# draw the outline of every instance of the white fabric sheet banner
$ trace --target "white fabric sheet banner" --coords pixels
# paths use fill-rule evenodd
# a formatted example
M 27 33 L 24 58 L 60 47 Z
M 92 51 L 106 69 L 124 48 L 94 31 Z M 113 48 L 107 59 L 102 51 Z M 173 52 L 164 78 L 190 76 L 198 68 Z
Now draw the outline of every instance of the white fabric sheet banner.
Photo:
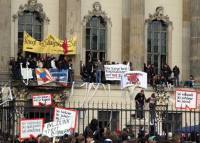
M 70 129 L 72 128 L 71 124 L 72 126 L 71 120 L 59 120 L 55 121 L 47 123 L 44 124 L 43 135 L 45 135 L 49 137 L 57 137 L 62 136 L 66 134 L 71 134 Z
M 140 71 L 128 71 L 124 73 L 121 78 L 121 87 L 122 89 L 129 86 L 136 85 L 137 83 L 138 87 L 145 88 L 147 88 L 147 73 Z
M 121 79 L 122 74 L 130 70 L 130 67 L 128 63 L 128 65 L 120 64 L 115 64 L 113 65 L 104 65 L 105 75 L 106 80 L 116 81 L 120 81 Z
M 195 109 L 197 104 L 197 95 L 196 91 L 182 90 L 176 90 L 176 108 L 181 109 L 188 109 L 186 108 L 191 109 Z

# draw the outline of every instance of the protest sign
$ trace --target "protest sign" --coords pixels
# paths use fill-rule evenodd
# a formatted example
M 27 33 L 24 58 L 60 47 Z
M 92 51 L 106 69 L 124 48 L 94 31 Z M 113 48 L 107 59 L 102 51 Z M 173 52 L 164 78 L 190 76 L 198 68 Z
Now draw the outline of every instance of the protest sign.
M 70 122 L 73 120 L 59 120 L 55 121 L 44 124 L 43 135 L 45 135 L 49 137 L 53 137 L 62 136 L 65 134 L 71 134 L 70 130 L 72 127 L 71 128 L 72 123 Z
M 43 127 L 44 123 L 44 121 L 41 117 L 40 119 L 21 119 L 20 122 L 20 138 L 24 139 L 25 138 L 36 137 L 40 134 L 42 134 Z
M 188 109 L 186 108 L 191 109 L 195 109 L 196 107 L 197 99 L 197 95 L 196 91 L 182 90 L 176 90 L 176 108 L 183 109 Z
M 121 78 L 121 87 L 122 89 L 129 86 L 133 85 L 137 85 L 142 88 L 147 88 L 147 73 L 139 71 L 128 71 L 124 73 Z
M 32 95 L 32 104 L 33 106 L 37 106 L 46 105 L 44 106 L 52 105 L 52 95 L 50 94 L 46 94 L 42 95 Z
M 71 122 L 71 128 L 74 129 L 76 128 L 77 112 L 78 111 L 64 108 L 61 108 L 55 107 L 54 112 L 54 121 L 61 120 L 65 120 L 69 122 L 70 124 Z
M 129 66 L 127 65 L 121 64 L 117 64 L 115 65 L 104 65 L 105 73 L 106 80 L 112 80 L 110 81 L 116 80 L 114 81 L 119 80 L 120 82 L 121 78 L 121 75 L 127 71 L 129 71 Z

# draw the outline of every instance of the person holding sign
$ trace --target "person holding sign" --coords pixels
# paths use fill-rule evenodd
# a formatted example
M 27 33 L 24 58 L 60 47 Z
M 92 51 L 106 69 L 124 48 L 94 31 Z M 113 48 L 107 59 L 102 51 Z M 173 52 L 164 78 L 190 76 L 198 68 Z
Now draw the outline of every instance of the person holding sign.
M 144 107 L 144 103 L 146 99 L 145 97 L 144 90 L 142 90 L 136 95 L 135 99 L 136 105 L 136 116 L 137 118 L 142 119 L 144 117 L 144 113 L 143 109 Z

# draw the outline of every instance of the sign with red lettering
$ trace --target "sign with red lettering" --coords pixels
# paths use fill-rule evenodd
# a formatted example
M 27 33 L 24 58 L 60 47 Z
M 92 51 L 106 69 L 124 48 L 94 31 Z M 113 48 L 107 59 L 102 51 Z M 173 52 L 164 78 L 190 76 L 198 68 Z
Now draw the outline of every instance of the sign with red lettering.
M 50 94 L 45 94 L 41 95 L 32 95 L 32 102 L 33 106 L 47 106 L 52 105 L 52 95 Z

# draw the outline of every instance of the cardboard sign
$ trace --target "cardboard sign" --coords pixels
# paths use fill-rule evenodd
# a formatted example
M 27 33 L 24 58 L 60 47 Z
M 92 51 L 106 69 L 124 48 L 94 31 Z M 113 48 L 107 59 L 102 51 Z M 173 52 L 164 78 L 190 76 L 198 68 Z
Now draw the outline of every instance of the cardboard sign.
M 50 74 L 51 74 L 55 81 L 63 84 L 66 85 L 68 84 L 68 70 L 64 70 L 54 69 L 49 69 Z
M 41 117 L 41 119 L 21 119 L 20 122 L 20 138 L 24 139 L 25 138 L 36 137 L 40 134 L 42 134 L 43 127 L 44 123 L 44 121 Z
M 122 89 L 129 86 L 133 85 L 137 85 L 136 84 L 140 87 L 143 88 L 147 88 L 147 73 L 139 71 L 129 71 L 125 72 L 122 76 L 121 81 L 121 87 Z
M 70 130 L 72 127 L 71 128 L 72 123 L 70 122 L 73 120 L 57 120 L 57 121 L 47 123 L 44 125 L 43 134 L 44 135 L 45 135 L 49 137 L 53 137 L 62 136 L 66 134 L 71 134 Z
M 116 80 L 114 81 L 119 80 L 120 82 L 122 74 L 126 72 L 127 70 L 128 72 L 130 68 L 129 65 L 119 64 L 115 64 L 117 65 L 104 65 L 105 73 L 106 80 L 113 80 L 111 81 Z
M 188 109 L 186 108 L 191 109 L 195 109 L 196 107 L 197 99 L 197 95 L 196 91 L 182 90 L 177 90 L 176 93 L 176 108 L 183 109 Z
M 74 129 L 76 128 L 77 112 L 77 111 L 64 108 L 61 108 L 55 107 L 54 112 L 54 121 L 63 120 L 65 120 L 69 123 L 71 123 L 71 128 Z
M 52 95 L 50 94 L 46 94 L 42 95 L 32 95 L 32 102 L 33 106 L 39 106 L 46 105 L 47 106 L 52 105 Z

